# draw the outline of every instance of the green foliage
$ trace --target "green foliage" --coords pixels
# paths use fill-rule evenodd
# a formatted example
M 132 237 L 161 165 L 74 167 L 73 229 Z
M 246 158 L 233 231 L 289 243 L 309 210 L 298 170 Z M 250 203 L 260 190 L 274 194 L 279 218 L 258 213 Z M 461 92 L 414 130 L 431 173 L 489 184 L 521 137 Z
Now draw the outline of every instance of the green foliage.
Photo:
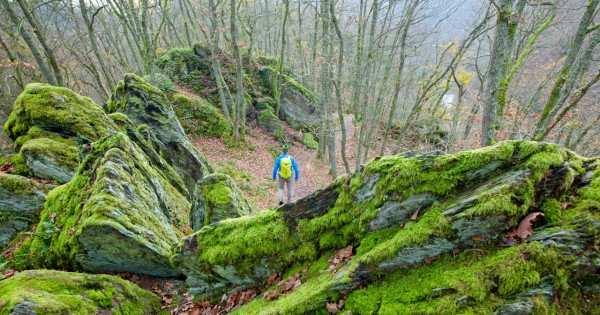
M 147 314 L 160 312 L 160 302 L 158 297 L 151 293 L 140 288 L 136 285 L 115 276 L 103 275 L 93 275 L 46 270 L 31 270 L 18 273 L 9 279 L 0 281 L 0 314 L 14 314 L 17 305 L 21 305 L 21 312 L 24 305 L 31 313 L 44 314 L 95 314 L 105 312 L 116 314 Z
M 315 150 L 318 148 L 318 142 L 317 142 L 312 134 L 312 133 L 305 132 L 304 134 L 303 132 L 303 143 L 306 147 L 310 149 Z
M 180 93 L 176 93 L 171 97 L 175 111 L 182 125 L 188 134 L 199 136 L 223 138 L 231 134 L 232 128 L 231 124 L 221 113 L 216 107 L 212 106 L 209 102 L 202 98 L 190 98 Z

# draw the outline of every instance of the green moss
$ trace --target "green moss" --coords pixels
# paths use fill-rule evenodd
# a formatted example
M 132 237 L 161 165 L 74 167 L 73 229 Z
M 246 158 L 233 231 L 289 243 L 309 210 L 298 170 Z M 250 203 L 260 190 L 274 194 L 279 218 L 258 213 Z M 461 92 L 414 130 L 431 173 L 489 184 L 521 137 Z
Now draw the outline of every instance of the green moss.
M 344 307 L 345 311 L 361 314 L 381 313 L 386 314 L 418 314 L 463 313 L 470 314 L 493 313 L 498 305 L 510 300 L 514 294 L 522 292 L 539 284 L 542 276 L 555 275 L 560 271 L 548 266 L 548 259 L 556 259 L 550 266 L 557 266 L 564 262 L 554 250 L 549 250 L 536 243 L 532 243 L 484 253 L 466 252 L 455 257 L 447 256 L 431 264 L 411 269 L 398 271 L 378 282 L 350 293 Z M 459 303 L 462 297 L 472 302 L 464 304 Z M 538 256 L 542 251 L 546 257 Z M 497 293 L 493 292 L 497 287 Z
M 70 182 L 51 191 L 48 196 L 35 233 L 38 237 L 32 239 L 27 252 L 30 265 L 37 267 L 50 267 L 70 269 L 113 270 L 130 271 L 160 275 L 169 272 L 168 262 L 161 262 L 161 254 L 166 261 L 172 247 L 189 227 L 188 216 L 190 204 L 169 182 L 165 176 L 150 165 L 142 150 L 123 134 L 119 133 L 94 143 L 89 153 L 76 174 Z
M 15 192 L 31 193 L 31 192 L 36 186 L 31 180 L 25 177 L 17 175 L 7 174 L 0 174 L 0 187 L 8 190 L 14 193 Z
M 277 139 L 281 141 L 283 140 L 285 136 L 282 122 L 274 113 L 271 109 L 266 109 L 259 112 L 258 117 L 258 124 L 263 128 L 269 132 Z
M 200 250 L 198 254 L 198 262 L 210 265 L 247 265 L 266 257 L 276 257 L 279 262 L 284 264 L 314 258 L 314 251 L 310 247 L 299 250 L 299 240 L 290 232 L 282 214 L 272 210 L 267 210 L 256 215 L 225 220 L 214 226 L 207 226 L 199 231 L 196 236 Z
M 21 136 L 27 135 L 31 127 L 38 127 L 37 134 L 41 131 L 59 133 L 65 136 L 80 135 L 90 139 L 97 139 L 108 134 L 114 126 L 104 113 L 101 107 L 94 103 L 90 98 L 81 96 L 66 88 L 58 87 L 40 83 L 33 83 L 26 86 L 15 102 L 13 110 L 4 126 L 4 132 L 14 140 Z
M 406 247 L 420 245 L 424 243 L 434 236 L 441 236 L 446 235 L 449 227 L 449 223 L 445 217 L 441 214 L 442 210 L 438 208 L 434 208 L 423 215 L 419 221 L 406 224 L 404 228 L 398 231 L 393 237 L 386 241 L 380 243 L 360 258 L 361 262 L 368 264 L 376 263 L 393 256 L 401 249 Z
M 73 141 L 60 141 L 47 138 L 35 138 L 25 143 L 20 150 L 20 154 L 26 157 L 29 156 L 43 156 L 51 159 L 59 165 L 69 168 L 74 170 L 77 166 L 79 161 L 79 152 Z
M 160 302 L 158 297 L 151 293 L 140 288 L 136 285 L 115 276 L 101 275 L 92 275 L 46 270 L 33 270 L 18 273 L 9 279 L 0 281 L 0 314 L 11 314 L 18 305 L 25 306 L 31 312 L 47 314 L 95 314 L 103 312 L 109 312 L 113 314 L 147 314 L 160 312 Z
M 303 133 L 303 143 L 307 148 L 315 150 L 318 148 L 318 143 L 315 139 L 313 135 L 310 133 Z
M 69 138 L 65 138 L 59 134 L 55 133 L 56 132 L 51 132 L 44 130 L 37 126 L 32 126 L 25 135 L 18 137 L 15 142 L 15 147 L 18 151 L 26 142 L 38 138 L 45 138 L 50 139 L 54 141 L 59 142 L 65 145 L 73 145 L 75 144 L 73 140 Z
M 231 133 L 232 129 L 231 125 L 218 109 L 202 98 L 190 98 L 180 93 L 176 93 L 171 97 L 176 114 L 187 133 L 191 135 L 221 138 L 227 136 Z

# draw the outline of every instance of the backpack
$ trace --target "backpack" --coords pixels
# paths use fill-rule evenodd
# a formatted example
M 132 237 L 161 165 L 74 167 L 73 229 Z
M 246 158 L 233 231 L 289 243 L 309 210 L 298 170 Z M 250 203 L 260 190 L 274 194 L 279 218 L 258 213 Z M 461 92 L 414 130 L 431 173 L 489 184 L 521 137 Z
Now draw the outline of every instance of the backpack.
M 290 156 L 286 156 L 282 158 L 281 157 L 280 164 L 279 173 L 279 177 L 286 180 L 292 177 L 292 159 Z

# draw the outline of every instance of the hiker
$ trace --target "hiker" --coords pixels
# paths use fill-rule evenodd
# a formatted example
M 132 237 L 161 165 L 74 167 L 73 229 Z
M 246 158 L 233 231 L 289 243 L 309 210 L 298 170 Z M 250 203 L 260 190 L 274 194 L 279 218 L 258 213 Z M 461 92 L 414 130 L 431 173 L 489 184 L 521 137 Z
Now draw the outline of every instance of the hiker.
M 289 155 L 288 150 L 288 145 L 284 144 L 282 148 L 282 152 L 275 161 L 272 173 L 272 179 L 278 181 L 278 189 L 277 193 L 280 206 L 284 204 L 284 188 L 287 184 L 287 203 L 292 202 L 293 192 L 293 181 L 298 181 L 299 177 L 299 167 L 293 156 Z

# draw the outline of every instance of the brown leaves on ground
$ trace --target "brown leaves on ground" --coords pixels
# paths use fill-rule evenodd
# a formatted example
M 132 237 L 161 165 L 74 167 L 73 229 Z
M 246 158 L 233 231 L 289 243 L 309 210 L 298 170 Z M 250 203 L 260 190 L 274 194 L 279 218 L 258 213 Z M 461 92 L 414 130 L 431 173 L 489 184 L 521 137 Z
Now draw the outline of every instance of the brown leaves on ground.
M 14 166 L 10 163 L 5 163 L 1 165 L 0 166 L 0 172 L 5 173 L 12 173 L 10 172 L 14 171 Z
M 181 296 L 179 290 L 172 279 L 157 278 L 125 272 L 117 274 L 122 278 L 135 283 L 142 288 L 151 291 L 160 297 L 161 301 L 162 309 L 167 310 L 175 309 L 177 302 L 175 298 Z
M 329 313 L 334 314 L 338 313 L 343 307 L 345 302 L 345 297 L 343 297 L 337 302 L 326 302 L 326 309 Z
M 218 315 L 225 314 L 231 311 L 235 308 L 246 303 L 257 296 L 257 291 L 253 289 L 246 290 L 235 292 L 229 295 L 224 295 L 219 304 L 213 304 L 208 301 L 204 301 L 199 303 L 193 303 L 191 298 L 188 293 L 184 297 L 183 303 L 182 303 L 170 313 L 174 315 Z
M 533 212 L 523 218 L 517 227 L 508 232 L 506 236 L 506 243 L 512 243 L 525 240 L 533 234 L 533 225 L 544 218 L 544 214 L 540 212 Z
M 335 272 L 348 261 L 352 258 L 353 254 L 353 247 L 354 246 L 350 245 L 337 251 L 333 257 L 329 260 L 329 271 L 334 272 Z
M 302 284 L 301 276 L 298 272 L 292 276 L 284 280 L 278 282 L 275 288 L 264 293 L 264 298 L 268 300 L 273 300 L 277 299 L 280 295 L 285 294 L 291 292 L 297 288 Z

